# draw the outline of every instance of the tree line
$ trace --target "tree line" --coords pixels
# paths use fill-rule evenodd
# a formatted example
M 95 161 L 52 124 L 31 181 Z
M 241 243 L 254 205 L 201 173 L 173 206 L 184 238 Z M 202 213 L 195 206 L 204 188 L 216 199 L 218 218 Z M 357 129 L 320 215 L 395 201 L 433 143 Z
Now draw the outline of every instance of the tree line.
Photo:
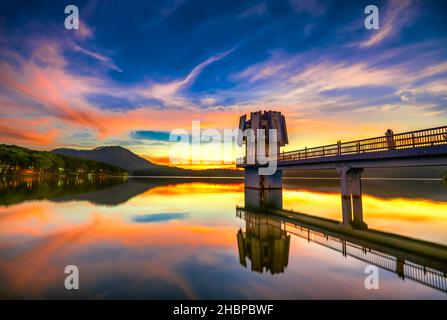
M 0 144 L 0 174 L 18 174 L 22 173 L 39 174 L 95 174 L 118 175 L 124 175 L 128 173 L 125 170 L 108 164 L 92 160 L 84 159 L 76 157 L 56 154 L 50 152 L 33 150 L 13 145 Z

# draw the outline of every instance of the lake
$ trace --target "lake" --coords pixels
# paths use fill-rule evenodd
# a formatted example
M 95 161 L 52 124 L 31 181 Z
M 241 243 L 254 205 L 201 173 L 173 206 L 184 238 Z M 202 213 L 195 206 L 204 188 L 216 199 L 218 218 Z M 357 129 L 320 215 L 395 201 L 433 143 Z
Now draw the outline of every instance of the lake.
M 123 299 L 345 299 L 447 299 L 445 264 L 417 255 L 397 245 L 390 248 L 303 225 L 259 212 L 237 209 L 245 206 L 248 195 L 244 190 L 243 179 L 136 178 L 120 179 L 56 179 L 2 178 L 0 185 L 0 297 L 42 299 L 54 298 Z M 425 245 L 444 252 L 447 241 L 447 185 L 440 180 L 365 180 L 363 184 L 364 219 L 369 228 L 383 232 L 386 238 L 391 233 L 426 241 Z M 341 207 L 338 180 L 330 179 L 285 179 L 282 194 L 278 195 L 284 209 L 328 219 L 341 220 Z M 365 268 L 369 265 L 379 266 L 379 290 L 366 290 L 365 285 Z M 79 270 L 79 290 L 65 290 L 66 265 L 76 265 Z

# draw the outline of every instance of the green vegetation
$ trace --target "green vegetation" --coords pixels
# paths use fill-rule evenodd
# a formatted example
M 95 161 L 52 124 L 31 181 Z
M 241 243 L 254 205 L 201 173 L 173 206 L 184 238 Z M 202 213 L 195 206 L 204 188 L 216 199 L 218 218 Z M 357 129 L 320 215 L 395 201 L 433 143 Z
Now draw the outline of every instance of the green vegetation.
M 104 163 L 91 160 L 83 159 L 77 157 L 60 155 L 49 152 L 32 150 L 14 145 L 10 145 L 0 144 L 0 175 L 13 174 L 59 174 L 63 175 L 80 174 L 116 175 L 127 175 L 126 171 L 120 168 Z

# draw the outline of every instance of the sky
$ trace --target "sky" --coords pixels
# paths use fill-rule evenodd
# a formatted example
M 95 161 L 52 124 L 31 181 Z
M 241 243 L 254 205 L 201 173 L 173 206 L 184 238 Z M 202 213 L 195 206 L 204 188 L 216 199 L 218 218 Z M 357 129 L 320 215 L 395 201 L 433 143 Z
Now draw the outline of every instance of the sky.
M 176 142 L 169 141 L 169 133 L 176 128 L 191 131 L 192 121 L 200 121 L 201 128 L 229 129 L 237 127 L 239 116 L 257 110 L 278 110 L 286 116 L 290 144 L 284 150 L 290 150 L 383 135 L 387 128 L 399 132 L 447 125 L 447 1 L 396 0 L 392 1 L 281 0 L 263 1 L 218 0 L 110 1 L 15 1 L 0 3 L 0 143 L 15 144 L 41 150 L 65 147 L 86 149 L 107 145 L 120 145 L 154 162 L 168 164 L 170 151 Z M 379 8 L 379 30 L 368 30 L 364 27 L 365 7 L 371 3 Z M 65 7 L 71 3 L 79 8 L 79 30 L 64 28 Z M 217 166 L 222 154 L 210 155 L 221 145 L 210 144 L 210 150 L 201 153 L 215 161 L 207 166 Z

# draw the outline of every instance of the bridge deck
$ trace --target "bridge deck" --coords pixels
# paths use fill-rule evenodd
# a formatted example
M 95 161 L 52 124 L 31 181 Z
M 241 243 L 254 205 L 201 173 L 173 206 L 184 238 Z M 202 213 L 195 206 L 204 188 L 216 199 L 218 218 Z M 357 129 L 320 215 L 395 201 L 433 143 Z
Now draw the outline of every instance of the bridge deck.
M 347 164 L 351 167 L 367 168 L 372 167 L 423 166 L 432 166 L 447 165 L 447 126 L 434 128 L 353 141 L 343 143 L 339 142 L 336 144 L 304 149 L 282 153 L 277 156 L 277 161 L 278 167 L 299 167 L 311 169 L 327 169 L 336 168 Z M 259 163 L 247 163 L 247 157 L 237 159 L 237 167 L 261 166 Z

